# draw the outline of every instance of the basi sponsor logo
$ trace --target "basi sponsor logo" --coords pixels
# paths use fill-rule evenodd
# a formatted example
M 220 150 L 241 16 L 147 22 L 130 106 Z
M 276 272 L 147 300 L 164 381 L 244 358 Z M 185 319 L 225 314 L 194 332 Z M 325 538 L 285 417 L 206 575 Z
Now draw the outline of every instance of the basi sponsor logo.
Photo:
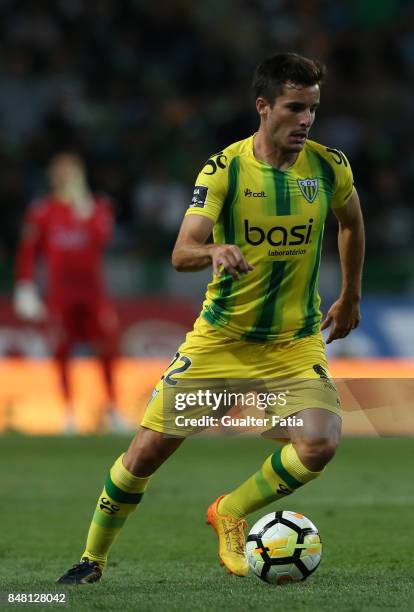
M 255 246 L 261 245 L 265 240 L 270 245 L 274 247 L 285 246 L 305 245 L 311 243 L 311 236 L 313 225 L 313 219 L 309 218 L 308 224 L 298 225 L 288 228 L 281 225 L 276 225 L 267 230 L 257 225 L 250 225 L 247 219 L 244 220 L 245 239 L 248 244 Z

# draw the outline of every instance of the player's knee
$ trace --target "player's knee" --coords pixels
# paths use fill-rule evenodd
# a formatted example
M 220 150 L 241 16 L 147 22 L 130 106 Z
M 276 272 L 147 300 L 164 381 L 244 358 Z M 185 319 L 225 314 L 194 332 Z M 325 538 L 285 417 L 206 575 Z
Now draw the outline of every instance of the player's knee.
M 140 477 L 144 477 L 149 476 L 154 473 L 171 454 L 176 450 L 183 440 L 175 438 L 167 438 L 165 434 L 144 428 L 140 428 L 130 445 L 123 459 L 124 466 L 133 474 Z
M 298 455 L 302 463 L 311 471 L 321 471 L 334 456 L 340 440 L 334 437 L 332 438 L 310 439 L 295 442 L 295 447 Z

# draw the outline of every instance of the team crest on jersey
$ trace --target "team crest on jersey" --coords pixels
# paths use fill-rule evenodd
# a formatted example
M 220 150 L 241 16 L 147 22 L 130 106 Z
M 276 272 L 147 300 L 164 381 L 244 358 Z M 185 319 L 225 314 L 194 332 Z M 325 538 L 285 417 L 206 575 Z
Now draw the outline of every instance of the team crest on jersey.
M 298 179 L 297 182 L 302 194 L 306 199 L 310 204 L 314 201 L 318 191 L 318 178 L 307 178 L 305 179 Z

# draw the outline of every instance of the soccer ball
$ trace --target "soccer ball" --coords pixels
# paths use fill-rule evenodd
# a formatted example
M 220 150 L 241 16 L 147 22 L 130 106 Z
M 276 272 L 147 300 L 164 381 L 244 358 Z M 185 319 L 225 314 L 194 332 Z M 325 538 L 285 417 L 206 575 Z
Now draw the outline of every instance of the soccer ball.
M 279 585 L 291 582 L 303 581 L 315 571 L 321 561 L 322 547 L 321 540 L 316 526 L 307 518 L 299 513 L 285 510 L 267 514 L 255 523 L 247 537 L 246 546 L 247 559 L 250 567 L 257 576 L 266 582 Z

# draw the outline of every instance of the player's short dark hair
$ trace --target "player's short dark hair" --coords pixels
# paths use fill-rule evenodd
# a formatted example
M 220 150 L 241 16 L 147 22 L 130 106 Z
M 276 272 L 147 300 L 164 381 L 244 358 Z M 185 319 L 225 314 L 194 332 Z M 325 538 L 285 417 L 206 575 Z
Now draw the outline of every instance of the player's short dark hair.
M 65 149 L 66 150 L 61 150 L 57 152 L 53 155 L 49 161 L 49 168 L 58 163 L 62 161 L 69 161 L 75 164 L 79 167 L 84 170 L 85 168 L 85 163 L 81 155 L 75 150 Z
M 279 53 L 265 60 L 258 65 L 255 71 L 253 79 L 253 88 L 256 98 L 261 97 L 265 98 L 272 106 L 277 96 L 282 94 L 284 84 L 290 82 L 298 85 L 309 86 L 320 84 L 323 80 L 326 74 L 326 68 L 321 62 L 291 52 L 289 53 Z

